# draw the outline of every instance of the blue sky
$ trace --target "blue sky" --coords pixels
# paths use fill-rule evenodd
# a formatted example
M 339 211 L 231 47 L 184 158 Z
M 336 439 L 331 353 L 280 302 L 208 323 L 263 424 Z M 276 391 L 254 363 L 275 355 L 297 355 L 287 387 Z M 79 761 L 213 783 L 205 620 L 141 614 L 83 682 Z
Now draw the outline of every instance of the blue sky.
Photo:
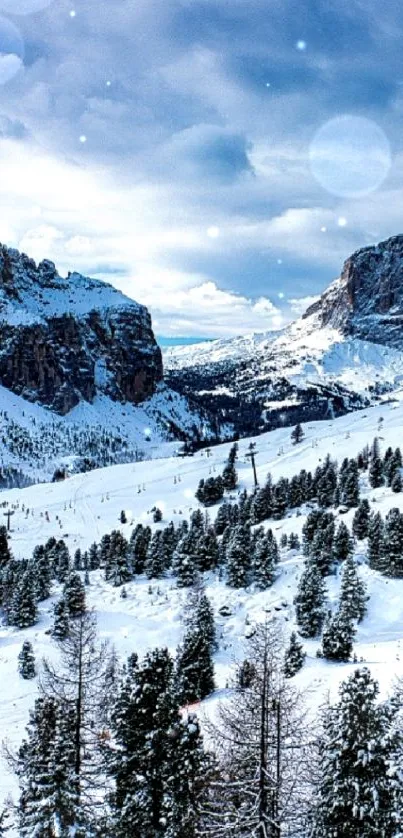
M 279 327 L 303 309 L 340 271 L 343 261 L 354 249 L 402 232 L 403 140 L 403 11 L 395 0 L 381 4 L 371 0 L 202 0 L 0 0 L 0 240 L 21 248 L 38 260 L 52 257 L 62 272 L 74 268 L 106 279 L 151 308 L 157 334 L 220 336 Z

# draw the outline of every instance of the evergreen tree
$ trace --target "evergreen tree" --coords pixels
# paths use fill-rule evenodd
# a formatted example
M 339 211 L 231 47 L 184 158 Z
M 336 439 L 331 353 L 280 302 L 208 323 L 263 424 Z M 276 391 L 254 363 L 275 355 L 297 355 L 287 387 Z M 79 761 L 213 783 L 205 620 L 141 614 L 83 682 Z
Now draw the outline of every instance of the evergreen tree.
M 164 796 L 167 812 L 165 838 L 199 838 L 199 829 L 200 811 L 203 798 L 203 789 L 208 786 L 209 779 L 213 773 L 213 763 L 212 758 L 205 754 L 198 719 L 194 713 L 189 713 L 175 725 L 175 746 L 171 748 L 171 753 L 168 766 L 168 776 Z
M 53 637 L 61 642 L 66 639 L 69 633 L 69 611 L 65 600 L 63 597 L 54 605 L 54 624 L 51 632 Z
M 214 528 L 215 532 L 218 536 L 223 534 L 225 528 L 230 522 L 230 515 L 231 507 L 228 502 L 224 502 L 224 503 L 220 505 L 214 524 Z
M 34 836 L 41 838 L 53 838 L 56 834 L 67 836 L 75 823 L 77 802 L 75 791 L 76 787 L 74 770 L 68 738 L 59 736 L 60 727 L 65 724 L 66 714 L 54 697 L 42 697 L 36 700 L 27 729 L 27 737 L 23 742 L 19 750 L 15 766 L 21 789 L 18 809 L 20 838 L 30 838 Z M 63 738 L 62 748 L 58 745 Z
M 10 617 L 12 624 L 21 629 L 30 627 L 36 623 L 38 614 L 37 607 L 35 585 L 32 570 L 28 568 L 22 575 L 18 582 L 13 596 Z
M 233 531 L 229 541 L 226 553 L 227 565 L 227 581 L 229 586 L 237 588 L 246 587 L 248 583 L 251 559 L 250 554 L 250 528 L 244 525 L 237 525 Z
M 398 493 L 402 492 L 403 488 L 403 481 L 401 471 L 402 470 L 398 469 L 395 472 L 393 477 L 391 481 L 391 486 L 392 490 L 394 493 Z
M 177 690 L 180 701 L 184 704 L 201 700 L 211 693 L 215 689 L 214 678 L 214 667 L 211 654 L 212 650 L 211 635 L 206 634 L 206 614 L 199 610 L 196 619 L 186 632 L 182 643 L 178 651 L 176 666 L 176 674 Z
M 340 593 L 340 608 L 350 617 L 362 622 L 367 610 L 367 604 L 368 598 L 365 585 L 358 575 L 356 565 L 351 555 L 346 560 L 343 569 Z
M 378 838 L 382 836 L 396 836 L 401 833 L 396 827 L 395 785 L 397 777 L 391 766 L 398 736 L 390 734 L 390 717 L 385 705 L 378 704 L 378 685 L 367 668 L 358 669 L 340 686 L 338 703 L 334 706 L 328 706 L 324 712 L 320 748 L 320 770 L 318 774 L 318 785 L 315 797 L 314 824 L 312 835 L 316 838 Z
M 345 479 L 344 489 L 342 495 L 343 503 L 349 508 L 353 508 L 359 506 L 359 479 L 358 468 L 356 463 L 353 459 L 350 463 L 350 467 Z
M 303 647 L 298 638 L 296 632 L 291 633 L 289 645 L 285 653 L 284 662 L 284 674 L 286 678 L 291 678 L 302 668 L 307 654 L 303 651 Z
M 193 534 L 190 532 L 184 536 L 178 544 L 173 555 L 172 570 L 176 577 L 178 587 L 188 587 L 194 584 L 197 573 L 197 562 L 198 556 L 197 549 L 197 545 Z
M 383 485 L 384 481 L 383 470 L 383 464 L 381 458 L 377 456 L 371 459 L 369 470 L 369 483 L 372 488 L 377 488 Z
M 31 565 L 34 579 L 36 599 L 39 602 L 43 601 L 50 597 L 51 589 L 52 573 L 48 557 L 43 546 L 41 544 L 38 548 L 34 548 Z
M 300 423 L 298 423 L 294 428 L 292 432 L 291 433 L 291 440 L 293 444 L 297 444 L 301 442 L 304 436 L 304 433 L 302 427 Z
M 140 574 L 144 573 L 149 545 L 152 537 L 152 533 L 150 527 L 145 527 L 141 524 L 138 524 L 133 531 L 130 539 L 130 543 L 129 547 L 132 567 L 135 574 Z
M 373 569 L 382 571 L 384 568 L 383 556 L 384 544 L 384 524 L 381 514 L 378 512 L 372 515 L 371 515 L 368 528 L 368 556 L 369 566 Z
M 224 487 L 227 491 L 231 491 L 235 490 L 238 483 L 238 477 L 237 472 L 233 463 L 227 462 L 223 470 L 222 477 Z
M 115 791 L 113 799 L 114 819 L 113 838 L 130 838 L 134 835 L 144 838 L 197 838 L 200 792 L 207 780 L 210 762 L 204 753 L 197 718 L 192 714 L 182 720 L 179 715 L 174 691 L 172 662 L 166 650 L 156 650 L 147 655 L 142 664 L 129 662 L 112 715 L 113 740 L 109 757 L 109 771 L 115 782 Z
M 153 519 L 154 523 L 159 523 L 161 522 L 163 518 L 163 514 L 161 509 L 157 507 L 154 510 L 153 515 Z
M 6 527 L 3 524 L 0 528 L 0 570 L 4 568 L 10 561 L 12 557 L 9 545 L 8 535 Z
M 80 576 L 78 573 L 72 573 L 65 582 L 63 590 L 63 597 L 69 617 L 75 617 L 84 613 L 86 609 L 86 600 L 85 589 Z
M 149 579 L 163 577 L 167 568 L 168 563 L 163 535 L 163 531 L 160 529 L 154 532 L 148 546 L 144 569 L 146 574 Z
M 79 548 L 75 551 L 73 564 L 75 571 L 79 571 L 83 569 L 83 563 L 81 550 Z
M 91 544 L 88 553 L 88 570 L 92 571 L 98 569 L 100 565 L 100 561 L 99 550 L 98 546 L 95 542 Z
M 254 550 L 252 560 L 252 578 L 259 590 L 264 590 L 272 585 L 275 577 L 275 569 L 279 559 L 278 545 L 270 529 L 257 543 Z
M 322 643 L 322 654 L 326 659 L 338 661 L 348 661 L 351 656 L 353 648 L 353 642 L 355 634 L 355 630 L 352 617 L 341 605 L 336 612 L 327 619 L 323 630 Z
M 132 576 L 132 572 L 129 551 L 129 545 L 126 539 L 119 530 L 114 530 L 110 535 L 109 548 L 105 558 L 105 579 L 112 582 L 113 585 L 117 587 L 128 582 Z
M 300 579 L 296 596 L 294 600 L 296 612 L 296 617 L 300 633 L 304 637 L 311 638 L 315 637 L 320 633 L 325 617 L 325 585 L 322 576 L 314 565 L 310 562 L 308 562 Z
M 32 679 L 36 676 L 35 658 L 32 645 L 28 640 L 25 640 L 18 656 L 18 669 L 19 673 L 23 679 Z
M 382 570 L 389 576 L 400 578 L 403 577 L 403 516 L 398 508 L 392 508 L 388 513 L 385 520 L 383 543 L 383 553 Z
M 200 572 L 203 572 L 215 569 L 217 567 L 219 556 L 219 549 L 214 527 L 209 527 L 206 531 L 201 534 L 197 542 L 196 549 L 196 556 L 197 566 Z
M 353 554 L 353 541 L 346 525 L 342 520 L 336 532 L 333 544 L 333 556 L 335 561 L 339 562 L 343 561 Z
M 69 552 L 67 546 L 63 540 L 59 540 L 53 547 L 51 550 L 51 562 L 54 576 L 59 583 L 64 583 L 70 573 L 71 565 Z
M 368 536 L 370 517 L 370 505 L 368 499 L 363 499 L 360 503 L 353 517 L 352 529 L 353 533 L 357 539 L 362 540 Z

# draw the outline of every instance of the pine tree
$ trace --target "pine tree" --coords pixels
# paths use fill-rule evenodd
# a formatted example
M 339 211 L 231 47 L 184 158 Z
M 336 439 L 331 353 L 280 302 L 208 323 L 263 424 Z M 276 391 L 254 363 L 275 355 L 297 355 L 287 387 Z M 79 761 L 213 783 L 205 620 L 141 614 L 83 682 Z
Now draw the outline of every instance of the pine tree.
M 350 463 L 350 468 L 345 480 L 344 490 L 342 495 L 344 504 L 349 508 L 359 507 L 359 483 L 358 468 L 356 463 L 353 459 Z
M 333 544 L 333 556 L 335 561 L 339 562 L 343 561 L 352 555 L 354 545 L 350 533 L 346 525 L 342 520 L 336 532 Z
M 179 587 L 187 587 L 194 584 L 197 574 L 197 544 L 195 541 L 194 535 L 190 532 L 181 539 L 176 548 L 173 556 L 172 565 L 172 569 Z
M 75 812 L 76 805 L 74 769 L 67 738 L 63 743 L 63 760 L 56 759 L 56 755 L 61 758 L 58 732 L 62 721 L 66 714 L 54 697 L 42 697 L 36 700 L 27 729 L 27 737 L 23 742 L 19 750 L 15 766 L 21 789 L 18 811 L 20 838 L 30 838 L 34 836 L 41 838 L 53 838 L 56 834 L 56 827 L 60 830 L 59 834 L 67 836 L 76 821 Z
M 340 593 L 340 607 L 348 616 L 361 622 L 367 611 L 367 604 L 368 598 L 365 585 L 358 575 L 357 568 L 352 556 L 349 556 L 344 563 L 342 577 Z
M 314 822 L 312 834 L 315 838 L 377 838 L 381 836 L 397 836 L 395 796 L 396 773 L 390 770 L 397 737 L 390 734 L 390 718 L 387 708 L 377 702 L 379 688 L 367 668 L 357 669 L 340 687 L 338 704 L 325 708 L 320 744 L 320 768 L 318 774 L 317 792 L 314 796 Z
M 63 599 L 70 617 L 75 617 L 84 613 L 86 609 L 86 600 L 85 589 L 80 576 L 78 573 L 72 573 L 65 582 L 63 590 Z
M 129 545 L 126 539 L 119 530 L 114 530 L 110 535 L 109 548 L 105 558 L 105 579 L 112 582 L 113 585 L 117 587 L 128 582 L 132 578 L 132 573 L 129 552 Z
M 304 436 L 304 433 L 302 427 L 300 423 L 298 423 L 294 428 L 291 434 L 291 441 L 294 443 L 292 444 L 296 444 L 300 443 Z
M 244 525 L 237 525 L 232 533 L 226 553 L 227 565 L 227 583 L 232 587 L 239 588 L 246 587 L 248 583 L 251 559 L 250 554 L 250 528 Z
M 208 527 L 206 531 L 201 534 L 197 542 L 196 549 L 196 559 L 198 570 L 201 572 L 209 571 L 214 569 L 218 566 L 219 553 L 219 549 L 215 531 L 213 527 Z
M 26 639 L 18 656 L 18 662 L 19 660 L 18 669 L 19 673 L 23 679 L 33 679 L 36 675 L 35 657 L 31 643 Z
M 383 572 L 390 576 L 398 578 L 403 577 L 403 516 L 398 508 L 392 508 L 388 513 L 385 520 L 383 543 L 383 559 L 382 566 Z
M 166 820 L 165 838 L 199 838 L 199 830 L 200 812 L 203 800 L 203 789 L 208 787 L 209 779 L 213 774 L 214 764 L 212 758 L 204 752 L 199 722 L 195 713 L 189 713 L 175 725 L 175 745 L 171 749 L 168 768 L 169 775 L 167 779 L 164 798 L 167 814 L 163 821 L 164 826 Z
M 320 633 L 325 617 L 325 585 L 322 576 L 314 565 L 310 562 L 308 562 L 299 582 L 296 596 L 294 600 L 296 612 L 296 617 L 300 633 L 304 637 L 311 638 L 315 637 Z
M 157 649 L 147 654 L 141 665 L 136 662 L 134 666 L 129 662 L 112 715 L 112 734 L 117 746 L 111 748 L 109 764 L 109 771 L 116 783 L 113 803 L 115 824 L 113 834 L 117 838 L 129 838 L 135 835 L 144 838 L 154 838 L 161 833 L 162 826 L 167 822 L 168 809 L 165 795 L 167 791 L 167 778 L 171 773 L 172 750 L 175 746 L 178 721 L 177 703 L 173 687 L 173 663 L 166 649 Z
M 289 546 L 290 550 L 300 550 L 301 546 L 299 537 L 295 532 L 294 534 L 293 532 L 289 534 Z
M 355 634 L 355 630 L 352 616 L 346 612 L 344 608 L 340 606 L 334 614 L 328 617 L 323 630 L 322 643 L 322 653 L 325 658 L 329 660 L 342 661 L 349 661 L 353 650 L 353 642 Z
M 368 499 L 363 499 L 360 503 L 353 517 L 352 529 L 353 533 L 357 539 L 362 540 L 368 536 L 370 517 L 370 505 Z
M 83 568 L 82 554 L 80 549 L 79 548 L 75 551 L 73 565 L 75 570 L 78 571 L 82 570 Z
M 59 540 L 54 546 L 51 551 L 51 563 L 54 575 L 59 583 L 64 583 L 70 572 L 71 568 L 70 555 L 67 546 L 63 540 Z
M 38 616 L 35 587 L 32 569 L 27 569 L 23 574 L 19 580 L 12 600 L 11 613 L 10 617 L 12 624 L 21 629 L 29 627 L 35 624 Z
M 37 601 L 40 602 L 46 600 L 50 595 L 51 591 L 52 573 L 48 557 L 43 546 L 41 544 L 39 547 L 34 549 L 31 564 L 35 585 L 35 592 Z
M 381 514 L 378 512 L 372 515 L 371 515 L 368 528 L 368 559 L 370 568 L 382 571 L 384 568 L 383 554 L 384 546 L 384 524 Z
M 186 632 L 182 643 L 178 651 L 176 666 L 177 693 L 182 704 L 191 703 L 201 700 L 211 693 L 215 689 L 214 676 L 214 667 L 211 654 L 211 644 L 205 635 L 203 621 L 198 622 L 191 626 Z
M 215 532 L 218 536 L 223 534 L 225 528 L 230 522 L 230 512 L 231 508 L 229 502 L 225 502 L 220 505 L 218 510 L 216 518 L 214 524 L 214 528 Z
M 252 560 L 252 578 L 256 586 L 260 590 L 264 590 L 272 585 L 275 577 L 275 570 L 279 560 L 279 556 L 278 545 L 270 529 L 257 543 L 254 550 Z
M 307 654 L 303 651 L 303 647 L 298 638 L 296 632 L 291 633 L 289 645 L 285 653 L 284 662 L 284 674 L 286 678 L 291 678 L 302 668 Z
M 156 530 L 153 534 L 148 546 L 144 569 L 146 574 L 149 579 L 163 577 L 167 568 L 168 564 L 162 530 Z
M 376 455 L 371 461 L 369 469 L 369 483 L 372 488 L 377 488 L 383 485 L 384 481 L 383 470 L 383 464 L 381 458 Z
M 0 528 L 0 569 L 4 568 L 10 561 L 12 557 L 9 545 L 8 535 L 6 527 L 2 525 Z
M 224 487 L 227 491 L 231 491 L 235 490 L 238 483 L 238 476 L 235 467 L 232 463 L 228 462 L 225 466 L 223 470 L 222 476 Z
M 135 574 L 140 574 L 144 573 L 148 550 L 152 535 L 150 527 L 145 527 L 141 524 L 138 524 L 133 531 L 130 539 L 130 543 L 129 547 L 132 567 Z
M 67 638 L 69 631 L 69 611 L 65 600 L 63 597 L 54 605 L 54 624 L 51 633 L 54 638 L 61 641 Z
M 89 566 L 88 568 L 90 571 L 98 569 L 100 565 L 100 561 L 99 550 L 98 546 L 95 542 L 91 544 L 88 553 L 88 562 Z

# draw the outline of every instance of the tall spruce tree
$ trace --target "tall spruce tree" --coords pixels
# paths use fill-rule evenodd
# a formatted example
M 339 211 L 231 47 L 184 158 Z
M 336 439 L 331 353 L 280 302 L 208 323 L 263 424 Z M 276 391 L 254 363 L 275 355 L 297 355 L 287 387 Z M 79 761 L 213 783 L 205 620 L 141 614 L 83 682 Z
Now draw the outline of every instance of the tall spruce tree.
M 376 838 L 399 835 L 395 802 L 396 773 L 391 770 L 394 752 L 399 745 L 400 734 L 390 735 L 390 716 L 385 706 L 378 703 L 379 686 L 366 668 L 358 669 L 340 686 L 338 703 L 325 709 L 323 715 L 323 725 L 320 740 L 320 764 L 318 773 L 317 792 L 313 797 L 314 808 L 312 838 Z
M 362 621 L 367 611 L 367 604 L 368 598 L 365 585 L 358 575 L 357 568 L 352 556 L 349 556 L 345 562 L 343 568 L 340 592 L 340 606 L 351 618 L 359 620 L 358 622 Z
M 236 588 L 246 587 L 249 581 L 249 575 L 251 563 L 250 548 L 250 526 L 240 524 L 235 527 L 231 534 L 226 553 L 227 567 L 227 581 L 230 586 Z
M 328 617 L 324 626 L 322 640 L 322 654 L 326 659 L 336 661 L 348 661 L 352 655 L 355 630 L 352 616 L 348 613 L 344 607 L 339 606 L 336 612 Z
M 86 609 L 86 601 L 85 588 L 80 576 L 78 573 L 71 573 L 69 577 L 67 578 L 63 588 L 63 599 L 70 617 L 75 617 L 84 613 Z
M 384 553 L 384 523 L 381 514 L 378 512 L 371 515 L 368 527 L 368 557 L 369 565 L 372 569 L 382 571 L 384 570 L 384 561 L 383 557 Z
M 312 638 L 317 636 L 320 632 L 326 615 L 325 604 L 325 592 L 326 590 L 324 580 L 314 564 L 308 561 L 299 582 L 297 592 L 294 601 L 296 613 L 296 617 L 300 633 L 303 637 Z
M 360 503 L 355 513 L 354 514 L 352 526 L 352 532 L 357 539 L 362 540 L 368 536 L 370 517 L 370 506 L 369 502 L 365 497 Z

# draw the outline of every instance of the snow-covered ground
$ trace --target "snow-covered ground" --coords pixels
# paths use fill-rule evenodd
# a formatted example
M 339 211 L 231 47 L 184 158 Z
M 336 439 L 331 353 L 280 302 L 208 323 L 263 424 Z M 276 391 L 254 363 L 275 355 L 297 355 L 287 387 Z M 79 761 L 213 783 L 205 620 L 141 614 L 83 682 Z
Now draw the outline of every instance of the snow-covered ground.
M 194 496 L 199 480 L 220 472 L 226 460 L 230 445 L 224 444 L 186 458 L 171 456 L 78 474 L 60 483 L 36 485 L 23 489 L 3 492 L 0 499 L 5 505 L 4 512 L 11 506 L 16 511 L 12 518 L 11 548 L 17 558 L 31 555 L 34 545 L 46 541 L 50 536 L 63 537 L 73 553 L 79 547 L 85 549 L 103 534 L 119 527 L 128 538 L 134 523 L 141 521 L 153 526 L 165 526 L 170 521 L 180 522 L 199 506 Z M 299 445 L 292 446 L 289 427 L 256 437 L 258 480 L 263 481 L 270 470 L 276 480 L 280 475 L 291 476 L 302 468 L 313 470 L 328 453 L 340 463 L 344 456 L 355 456 L 377 434 L 383 448 L 402 444 L 403 391 L 397 393 L 395 402 L 386 403 L 327 422 L 307 423 L 304 427 L 305 437 Z M 133 650 L 141 653 L 151 646 L 166 645 L 174 652 L 183 630 L 181 617 L 186 602 L 186 590 L 178 589 L 171 578 L 151 582 L 142 578 L 126 586 L 127 600 L 120 597 L 120 590 L 104 582 L 101 572 L 92 573 L 87 602 L 96 609 L 100 633 L 113 643 L 122 659 Z M 242 643 L 251 626 L 269 611 L 283 622 L 287 632 L 294 627 L 293 597 L 304 557 L 295 551 L 283 551 L 276 583 L 267 592 L 233 591 L 213 574 L 206 578 L 207 591 L 217 614 L 220 650 L 215 654 L 217 693 L 204 703 L 210 712 L 224 693 L 234 661 L 242 653 Z M 384 695 L 396 675 L 403 675 L 403 581 L 387 579 L 361 565 L 361 570 L 370 594 L 368 617 L 359 626 L 354 649 L 359 659 L 363 658 L 381 683 Z M 46 632 L 52 620 L 52 606 L 56 596 L 41 605 L 39 623 L 27 631 L 4 627 L 0 629 L 0 683 L 3 685 L 0 705 L 1 736 L 16 745 L 23 735 L 38 682 L 23 681 L 17 674 L 17 657 L 24 639 L 32 640 L 37 660 L 52 653 L 52 641 Z M 354 668 L 354 664 L 331 664 L 315 657 L 319 641 L 306 641 L 307 662 L 296 678 L 301 686 L 309 690 L 309 701 L 317 706 L 329 689 L 333 696 L 339 682 Z M 393 494 L 389 488 L 369 489 L 364 479 L 361 492 L 383 516 L 394 505 L 403 508 L 403 494 Z M 241 488 L 253 488 L 252 470 L 245 457 L 250 440 L 241 440 L 237 465 Z M 270 522 L 278 539 L 284 531 L 300 533 L 306 516 L 292 514 L 283 521 Z M 0 802 L 8 792 L 17 795 L 15 778 L 7 772 L 3 764 L 0 770 Z M 156 505 L 163 509 L 163 525 L 153 525 L 150 511 Z M 329 600 L 337 598 L 338 580 L 335 576 L 328 580 Z M 218 610 L 225 603 L 231 606 L 231 617 L 220 617 Z M 128 516 L 128 524 L 120 525 L 119 516 L 123 508 Z M 342 516 L 351 525 L 353 510 Z

